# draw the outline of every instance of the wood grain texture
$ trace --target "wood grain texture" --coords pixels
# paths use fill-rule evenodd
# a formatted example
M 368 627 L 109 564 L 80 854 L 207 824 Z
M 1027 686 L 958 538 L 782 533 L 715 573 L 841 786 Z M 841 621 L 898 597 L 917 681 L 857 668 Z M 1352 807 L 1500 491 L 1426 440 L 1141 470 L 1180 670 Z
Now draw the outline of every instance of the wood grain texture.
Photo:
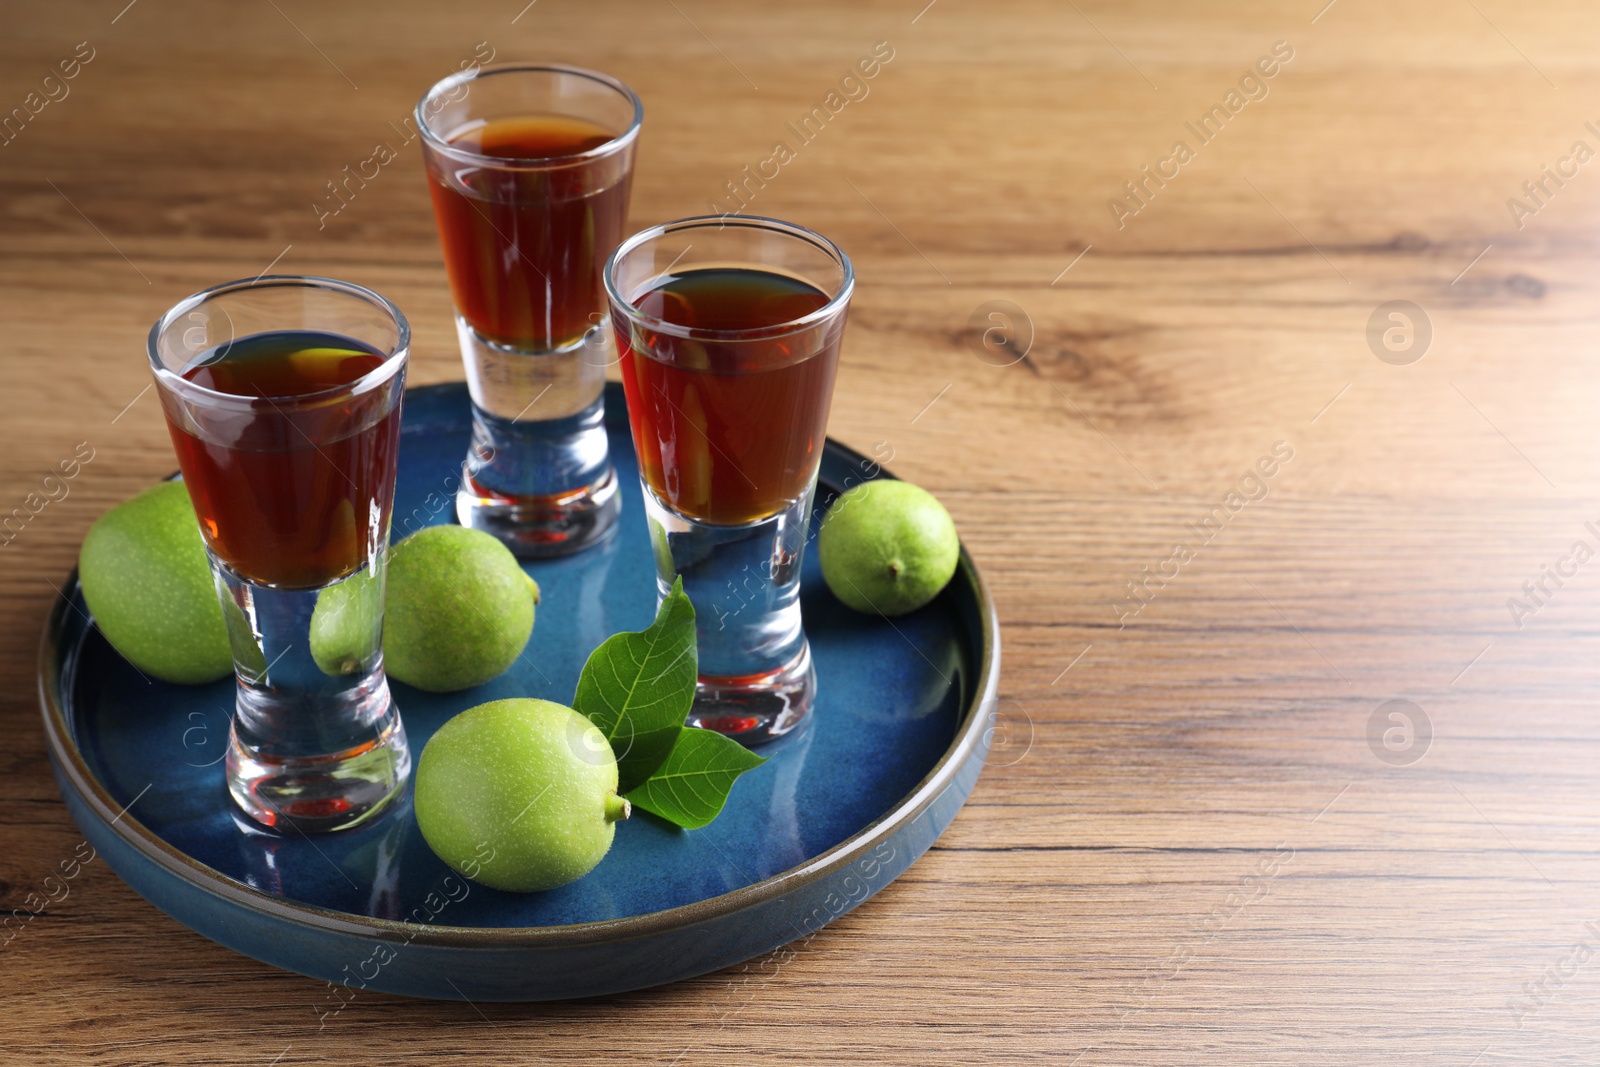
M 96 457 L 0 554 L 0 907 L 15 907 L 79 841 L 52 784 L 36 714 L 32 660 L 48 604 L 92 518 L 174 467 L 140 350 L 154 317 L 189 291 L 267 268 L 347 277 L 396 299 L 416 326 L 415 381 L 459 378 L 445 281 L 414 144 L 319 229 L 324 184 L 389 140 L 423 88 L 487 40 L 498 54 L 598 66 L 635 86 L 647 107 L 631 221 L 640 226 L 702 211 L 880 40 L 895 58 L 750 205 L 830 234 L 853 255 L 860 275 L 830 432 L 851 445 L 893 447 L 893 468 L 944 499 L 996 592 L 1007 642 L 997 749 L 969 804 L 934 850 L 874 900 L 791 951 L 669 988 L 566 1006 L 419 1004 L 366 993 L 319 1031 L 319 985 L 232 954 L 168 920 L 96 863 L 0 954 L 0 1059 L 9 1064 L 533 1063 L 681 1064 L 1592 1064 L 1600 1061 L 1600 727 L 1600 562 L 1585 565 L 1519 626 L 1506 604 L 1600 520 L 1600 376 L 1596 376 L 1600 162 L 1580 169 L 1519 224 L 1505 203 L 1583 140 L 1598 150 L 1600 21 L 1590 4 L 1283 0 L 1222 4 L 923 0 L 778 6 L 711 0 L 478 0 L 377 5 L 21 2 L 7 6 L 0 35 L 0 115 L 85 39 L 96 51 L 70 88 L 0 149 L 0 512 L 15 506 L 82 440 Z M 1107 205 L 1280 40 L 1295 54 L 1121 229 Z M 1369 317 L 1388 300 L 1414 300 L 1432 322 L 1432 347 L 1408 367 L 1379 361 L 1366 340 Z M 1368 746 L 1368 719 L 1396 697 L 1423 708 L 1434 738 L 1419 762 L 1391 767 Z M 1279 441 L 1294 457 L 1175 572 L 1162 562 Z M 1029 359 L 1006 367 L 978 357 L 975 310 L 1009 300 L 1032 320 Z M 1115 607 L 1149 568 L 1170 575 L 1122 625 Z

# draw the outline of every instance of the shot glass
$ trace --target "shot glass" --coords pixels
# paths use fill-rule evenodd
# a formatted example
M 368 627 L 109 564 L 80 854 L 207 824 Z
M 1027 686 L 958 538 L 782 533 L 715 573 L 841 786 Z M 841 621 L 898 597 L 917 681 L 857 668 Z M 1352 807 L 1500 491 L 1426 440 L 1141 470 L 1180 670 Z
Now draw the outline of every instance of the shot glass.
M 262 825 L 320 832 L 356 826 L 376 814 L 402 789 L 411 767 L 406 735 L 383 672 L 381 644 L 386 553 L 396 473 L 401 408 L 410 332 L 402 312 L 384 298 L 357 285 L 314 277 L 265 277 L 213 287 L 179 302 L 156 322 L 149 337 L 148 356 L 181 470 L 206 544 L 235 662 L 237 695 L 225 765 L 228 790 L 243 812 Z
M 834 243 L 802 227 L 765 218 L 712 216 L 682 220 L 643 231 L 622 243 L 607 265 L 605 279 L 656 562 L 658 593 L 664 597 L 678 575 L 696 610 L 700 678 L 689 721 L 753 745 L 788 733 L 804 722 L 815 699 L 816 678 L 801 618 L 798 583 L 853 276 L 851 262 Z
M 460 523 L 492 533 L 522 558 L 565 555 L 603 541 L 614 529 L 621 502 L 603 424 L 604 369 L 616 360 L 606 323 L 601 268 L 623 235 L 642 108 L 636 95 L 618 80 L 577 67 L 501 64 L 469 69 L 438 82 L 418 104 L 416 118 L 456 313 L 456 323 L 474 409 L 473 434 L 456 503 Z

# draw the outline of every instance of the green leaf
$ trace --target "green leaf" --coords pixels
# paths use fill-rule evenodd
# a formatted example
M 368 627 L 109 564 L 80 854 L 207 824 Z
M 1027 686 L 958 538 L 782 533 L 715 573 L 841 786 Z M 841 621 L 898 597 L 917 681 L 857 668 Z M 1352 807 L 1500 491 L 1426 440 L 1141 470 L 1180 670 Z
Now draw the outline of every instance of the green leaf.
M 631 803 L 686 829 L 698 829 L 712 822 L 722 810 L 733 785 L 739 776 L 765 762 L 764 758 L 753 753 L 737 742 L 716 732 L 695 727 L 686 727 L 679 733 L 667 759 L 644 784 L 627 792 L 626 797 Z
M 667 758 L 690 710 L 696 693 L 697 657 L 694 609 L 681 587 L 681 577 L 659 607 L 655 621 L 644 631 L 619 633 L 607 639 L 591 654 L 582 670 L 573 702 L 574 708 L 593 722 L 606 735 L 619 764 L 619 792 L 625 793 L 644 782 Z

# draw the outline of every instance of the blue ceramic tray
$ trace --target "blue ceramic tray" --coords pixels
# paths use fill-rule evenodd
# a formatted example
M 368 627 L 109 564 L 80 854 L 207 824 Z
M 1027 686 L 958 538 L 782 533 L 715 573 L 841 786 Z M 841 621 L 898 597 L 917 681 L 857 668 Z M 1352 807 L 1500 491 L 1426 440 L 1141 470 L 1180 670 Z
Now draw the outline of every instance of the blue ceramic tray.
M 130 886 L 177 921 L 241 953 L 330 983 L 316 994 L 319 1014 L 335 1013 L 359 988 L 430 998 L 516 1001 L 584 997 L 656 985 L 730 966 L 805 935 L 858 905 L 905 870 L 944 830 L 972 789 L 986 753 L 998 679 L 999 635 L 990 598 L 965 552 L 955 580 L 933 604 L 893 622 L 848 611 L 826 590 L 812 550 L 804 563 L 803 612 L 820 682 L 810 727 L 761 750 L 771 761 L 738 781 L 725 811 L 709 828 L 685 833 L 644 814 L 619 825 L 612 851 L 590 875 L 557 890 L 527 895 L 501 893 L 454 876 L 422 842 L 407 799 L 368 828 L 317 837 L 265 832 L 235 816 L 225 794 L 221 766 L 234 690 L 232 679 L 194 688 L 146 681 L 111 649 L 89 619 L 74 575 L 53 609 L 41 651 L 40 692 L 49 749 L 63 798 L 91 845 Z M 544 594 L 525 658 L 504 675 L 474 690 L 436 696 L 393 682 L 414 752 L 454 713 L 490 699 L 533 695 L 569 704 L 583 660 L 608 634 L 647 626 L 655 609 L 653 566 L 621 391 L 612 385 L 607 393 L 610 446 L 625 495 L 619 533 L 609 544 L 569 559 L 528 564 Z M 452 492 L 468 442 L 469 406 L 463 385 L 416 388 L 406 396 L 394 537 L 453 519 Z M 831 440 L 824 453 L 817 516 L 838 490 L 877 468 Z

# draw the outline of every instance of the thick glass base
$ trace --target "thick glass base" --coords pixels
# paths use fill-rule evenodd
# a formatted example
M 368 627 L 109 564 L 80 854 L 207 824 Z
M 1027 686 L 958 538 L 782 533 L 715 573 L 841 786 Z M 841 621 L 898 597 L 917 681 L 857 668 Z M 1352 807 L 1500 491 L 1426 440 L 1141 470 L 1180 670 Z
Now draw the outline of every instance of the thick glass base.
M 816 692 L 816 677 L 807 642 L 803 643 L 800 655 L 782 668 L 754 675 L 727 677 L 700 675 L 695 700 L 686 724 L 717 731 L 747 746 L 758 745 L 793 732 L 807 721 Z
M 379 718 L 382 725 L 372 740 L 347 750 L 320 756 L 278 757 L 242 737 L 237 718 L 230 739 L 226 762 L 229 794 L 247 816 L 266 827 L 310 833 L 347 829 L 360 825 L 381 812 L 403 790 L 411 764 L 405 730 L 384 683 L 381 695 L 389 710 Z
M 456 516 L 461 525 L 485 531 L 500 540 L 519 558 L 549 558 L 571 554 L 604 542 L 615 532 L 621 501 L 614 470 L 608 465 L 600 482 L 571 492 L 538 496 L 516 496 L 492 490 L 465 472 L 456 497 Z
M 613 358 L 607 329 L 596 327 L 579 340 L 556 351 L 520 351 L 486 340 L 458 316 L 458 329 L 473 405 L 473 436 L 456 499 L 457 520 L 463 525 L 491 533 L 521 558 L 546 558 L 574 553 L 605 541 L 614 531 L 622 500 L 609 456 L 603 404 L 604 368 Z
M 670 508 L 646 484 L 643 495 L 655 556 L 658 594 L 665 598 L 677 579 L 695 607 L 699 677 L 697 696 L 687 722 L 720 732 L 750 746 L 793 732 L 806 721 L 815 696 L 816 678 L 803 628 L 799 598 L 800 569 L 807 536 L 811 491 L 773 516 L 738 526 L 711 525 L 683 515 Z
M 213 556 L 212 565 L 235 660 L 237 695 L 225 766 L 229 792 L 246 816 L 268 827 L 313 832 L 345 829 L 366 822 L 403 790 L 412 765 L 405 732 L 382 668 L 381 642 L 384 575 L 382 568 L 361 571 L 320 588 L 298 589 L 263 585 L 244 578 Z

